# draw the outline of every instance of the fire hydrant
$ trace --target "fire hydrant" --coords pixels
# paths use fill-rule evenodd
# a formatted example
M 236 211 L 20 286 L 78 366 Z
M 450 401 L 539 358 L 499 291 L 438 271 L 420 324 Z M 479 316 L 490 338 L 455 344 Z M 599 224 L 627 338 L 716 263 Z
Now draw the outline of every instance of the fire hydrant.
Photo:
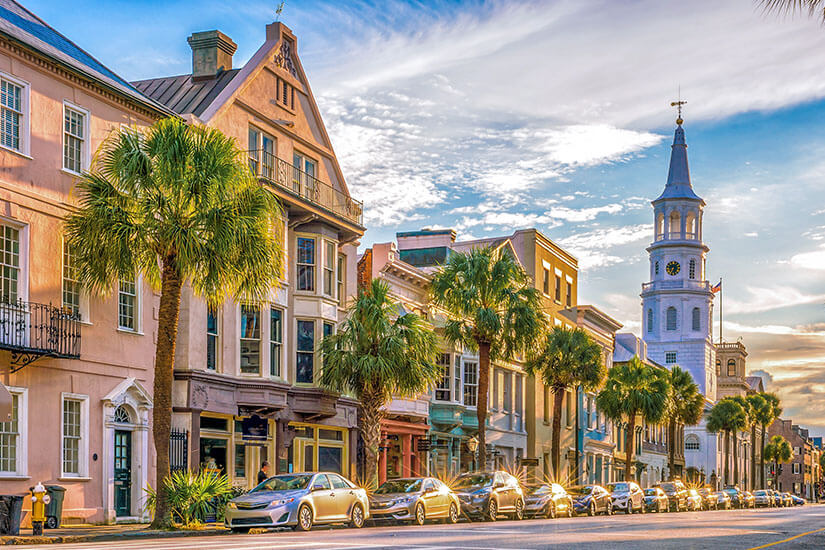
M 32 495 L 31 499 L 32 503 L 32 527 L 34 536 L 41 536 L 43 533 L 43 525 L 46 520 L 45 513 L 45 506 L 49 503 L 51 499 L 42 483 L 38 482 L 36 486 L 32 490 Z

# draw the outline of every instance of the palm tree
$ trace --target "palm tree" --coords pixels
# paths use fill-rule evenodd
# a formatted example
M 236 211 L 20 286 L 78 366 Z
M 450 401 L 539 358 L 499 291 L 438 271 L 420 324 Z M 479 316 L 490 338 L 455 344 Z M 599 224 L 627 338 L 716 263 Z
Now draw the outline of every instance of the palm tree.
M 763 456 L 774 464 L 774 474 L 773 487 L 776 491 L 778 485 L 779 467 L 781 464 L 790 462 L 793 456 L 793 452 L 790 443 L 783 437 L 779 435 L 774 435 L 764 449 Z
M 737 395 L 730 398 L 738 402 L 745 412 L 745 423 L 741 431 L 746 431 L 750 429 L 754 426 L 753 422 L 755 415 L 755 411 L 752 410 L 750 401 L 745 397 L 740 395 Z M 738 432 L 733 432 L 733 440 L 735 445 L 734 450 L 734 482 L 738 485 L 740 479 L 739 476 L 739 464 L 737 456 L 738 452 Z
M 704 409 L 704 398 L 689 372 L 682 369 L 679 365 L 674 365 L 669 372 L 669 388 L 667 417 L 668 421 L 668 434 L 669 470 L 672 477 L 675 471 L 676 430 L 679 425 L 692 426 L 700 422 Z
M 746 425 L 747 421 L 746 413 L 742 405 L 736 400 L 730 397 L 726 397 L 717 402 L 711 410 L 708 418 L 707 427 L 708 431 L 715 432 L 723 432 L 725 439 L 725 469 L 724 473 L 725 485 L 730 485 L 730 458 L 731 454 L 730 443 L 732 433 L 734 437 L 733 461 L 735 465 L 737 458 L 736 444 L 735 437 L 736 433 L 744 429 Z
M 391 298 L 388 283 L 375 278 L 369 287 L 361 291 L 336 333 L 324 338 L 320 344 L 323 365 L 320 375 L 320 385 L 338 392 L 351 392 L 361 403 L 361 430 L 366 452 L 366 475 L 369 486 L 377 487 L 378 473 L 378 457 L 383 409 L 394 397 L 409 398 L 425 392 L 442 374 L 436 362 L 438 350 L 436 337 L 430 325 L 420 316 L 414 313 L 398 314 L 398 304 Z
M 524 369 L 527 374 L 541 379 L 544 385 L 552 389 L 553 393 L 552 456 L 553 473 L 558 479 L 561 450 L 560 440 L 562 407 L 564 394 L 567 389 L 581 386 L 584 391 L 595 391 L 600 387 L 606 375 L 606 369 L 603 358 L 601 346 L 581 328 L 570 329 L 562 326 L 556 326 L 551 330 L 538 350 L 529 355 Z
M 668 375 L 666 370 L 648 365 L 641 361 L 638 356 L 634 356 L 630 361 L 614 365 L 608 372 L 607 379 L 604 387 L 597 396 L 596 401 L 597 405 L 607 417 L 616 422 L 627 422 L 628 428 L 625 437 L 626 458 L 625 463 L 625 480 L 632 480 L 631 476 L 637 415 L 646 423 L 657 423 L 662 421 L 667 411 L 669 391 Z
M 441 270 L 434 275 L 431 285 L 432 301 L 449 315 L 444 330 L 444 337 L 453 345 L 459 345 L 479 353 L 479 371 L 476 403 L 478 424 L 478 460 L 483 470 L 486 466 L 486 426 L 489 385 L 489 373 L 491 361 L 512 359 L 531 348 L 539 339 L 546 324 L 537 288 L 532 287 L 529 277 L 512 255 L 501 248 L 486 247 L 473 249 L 466 253 L 453 253 Z
M 758 0 L 766 12 L 788 13 L 803 12 L 807 11 L 809 16 L 818 18 L 825 24 L 825 0 Z
M 156 453 L 157 508 L 152 527 L 166 527 L 170 521 L 164 480 L 169 474 L 169 451 L 172 399 L 172 379 L 182 285 L 189 284 L 196 294 L 217 305 L 225 299 L 255 299 L 266 296 L 282 275 L 282 239 L 276 228 L 281 211 L 276 199 L 252 177 L 243 156 L 232 140 L 214 129 L 186 124 L 180 119 L 171 118 L 159 121 L 144 133 L 125 128 L 109 137 L 98 150 L 91 171 L 83 175 L 76 186 L 79 208 L 67 217 L 65 226 L 67 244 L 75 251 L 80 279 L 85 288 L 96 294 L 107 294 L 118 279 L 134 280 L 138 273 L 160 292 L 154 378 L 153 436 Z
M 771 408 L 771 406 L 761 393 L 753 393 L 746 396 L 746 399 L 749 405 L 748 412 L 748 422 L 751 428 L 751 490 L 757 489 L 757 468 L 756 451 L 758 446 L 756 440 L 756 430 L 761 422 L 762 415 L 765 410 Z
M 764 392 L 760 394 L 767 401 L 767 406 L 759 410 L 758 415 L 758 420 L 761 426 L 761 440 L 760 449 L 764 449 L 766 435 L 768 428 L 782 413 L 782 408 L 780 405 L 780 401 L 777 395 L 773 393 Z M 765 459 L 763 455 L 760 458 L 760 487 L 765 488 Z

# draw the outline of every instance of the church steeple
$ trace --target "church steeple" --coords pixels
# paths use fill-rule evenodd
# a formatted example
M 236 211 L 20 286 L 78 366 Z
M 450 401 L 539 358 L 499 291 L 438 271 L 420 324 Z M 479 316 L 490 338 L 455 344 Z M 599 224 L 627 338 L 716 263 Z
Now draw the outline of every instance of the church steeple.
M 672 147 L 669 170 L 666 186 L 663 192 L 653 203 L 665 199 L 692 199 L 704 202 L 699 196 L 694 193 L 691 183 L 687 154 L 687 146 L 680 112 L 674 136 Z

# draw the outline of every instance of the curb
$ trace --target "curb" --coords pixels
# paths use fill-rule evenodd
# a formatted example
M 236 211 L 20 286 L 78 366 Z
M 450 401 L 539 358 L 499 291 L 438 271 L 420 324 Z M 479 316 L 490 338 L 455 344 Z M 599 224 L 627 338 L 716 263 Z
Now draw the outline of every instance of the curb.
M 178 538 L 200 536 L 219 536 L 231 534 L 229 530 L 206 529 L 198 531 L 143 531 L 115 534 L 83 535 L 43 536 L 0 536 L 0 545 L 60 544 L 66 543 L 120 541 L 149 539 L 155 539 Z

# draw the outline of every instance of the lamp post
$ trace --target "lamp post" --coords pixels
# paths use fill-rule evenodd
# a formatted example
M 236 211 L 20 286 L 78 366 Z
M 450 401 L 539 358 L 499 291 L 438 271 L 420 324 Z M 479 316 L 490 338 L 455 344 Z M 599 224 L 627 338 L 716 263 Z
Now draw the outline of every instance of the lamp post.
M 475 435 L 467 440 L 467 447 L 472 456 L 472 468 L 474 472 L 476 469 L 476 452 L 478 448 L 479 442 Z

